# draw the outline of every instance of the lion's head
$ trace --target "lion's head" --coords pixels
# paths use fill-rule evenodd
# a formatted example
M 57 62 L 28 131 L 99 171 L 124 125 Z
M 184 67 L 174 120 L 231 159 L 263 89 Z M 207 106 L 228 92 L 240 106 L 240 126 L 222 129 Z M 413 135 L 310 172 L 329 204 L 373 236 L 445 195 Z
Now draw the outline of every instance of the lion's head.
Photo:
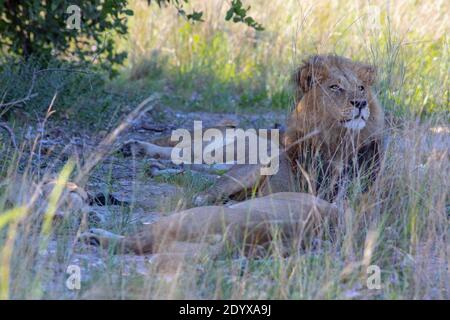
M 382 139 L 384 124 L 384 113 L 373 92 L 372 87 L 376 80 L 376 71 L 373 66 L 353 61 L 343 57 L 328 55 L 311 57 L 297 70 L 294 77 L 295 83 L 303 95 L 298 103 L 296 108 L 288 120 L 288 126 L 283 140 L 289 158 L 295 163 L 299 163 L 312 179 L 316 179 L 324 198 L 331 199 L 336 195 L 336 183 L 345 172 L 349 172 L 355 168 L 366 175 L 370 174 L 373 178 L 375 170 L 366 169 L 377 167 L 382 149 Z
M 296 84 L 302 92 L 303 96 L 296 109 L 295 116 L 299 117 L 306 124 L 328 130 L 341 130 L 345 129 L 357 132 L 365 130 L 371 131 L 383 124 L 383 112 L 372 91 L 372 86 L 376 79 L 376 70 L 373 66 L 353 61 L 343 57 L 328 55 L 330 56 L 314 56 L 308 59 L 296 72 L 294 78 Z

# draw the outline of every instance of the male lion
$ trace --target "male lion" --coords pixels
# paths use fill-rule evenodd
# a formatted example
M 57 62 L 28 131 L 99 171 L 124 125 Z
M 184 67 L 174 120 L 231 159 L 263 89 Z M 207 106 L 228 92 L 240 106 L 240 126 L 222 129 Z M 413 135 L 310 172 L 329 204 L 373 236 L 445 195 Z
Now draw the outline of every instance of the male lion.
M 211 203 L 219 203 L 229 198 L 240 200 L 246 199 L 252 194 L 265 195 L 276 192 L 306 191 L 332 202 L 340 189 L 345 189 L 345 182 L 356 176 L 363 184 L 363 191 L 375 179 L 382 149 L 384 122 L 384 113 L 372 89 L 377 74 L 374 67 L 342 57 L 330 55 L 317 55 L 309 58 L 295 73 L 294 82 L 303 95 L 288 119 L 286 132 L 281 135 L 279 158 L 274 160 L 279 161 L 279 171 L 273 176 L 261 176 L 261 165 L 236 164 L 207 191 L 196 196 L 193 202 L 197 205 L 205 205 Z M 134 140 L 126 144 L 152 157 L 170 159 L 174 143 L 167 137 L 156 140 L 155 144 Z M 224 131 L 225 127 L 217 128 Z
M 307 191 L 327 200 L 334 200 L 339 188 L 351 177 L 366 178 L 369 182 L 374 181 L 382 149 L 382 137 L 384 126 L 384 113 L 372 89 L 376 76 L 376 68 L 342 57 L 329 55 L 311 57 L 295 72 L 294 81 L 303 96 L 290 116 L 287 123 L 287 129 L 281 140 L 283 151 L 279 156 L 280 170 L 273 176 L 260 176 L 259 165 L 236 165 L 227 174 L 223 175 L 211 189 L 195 198 L 195 202 L 199 205 L 230 197 L 246 197 L 247 193 L 257 190 L 259 195 L 288 191 Z

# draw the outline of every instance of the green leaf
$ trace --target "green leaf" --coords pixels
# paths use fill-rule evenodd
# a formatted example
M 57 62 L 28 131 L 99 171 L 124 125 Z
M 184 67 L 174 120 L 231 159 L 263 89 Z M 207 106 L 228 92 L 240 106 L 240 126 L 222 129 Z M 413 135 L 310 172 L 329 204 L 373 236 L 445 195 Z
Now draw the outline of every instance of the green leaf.
M 200 18 L 203 16 L 203 12 L 198 12 L 194 11 L 193 13 L 187 15 L 187 19 L 189 20 L 198 21 L 205 21 Z
M 128 15 L 129 16 L 133 16 L 134 14 L 134 12 L 130 9 L 126 9 L 125 11 L 124 9 L 124 14 Z
M 227 12 L 225 18 L 226 21 L 228 21 L 232 18 L 234 13 L 233 8 L 230 8 Z

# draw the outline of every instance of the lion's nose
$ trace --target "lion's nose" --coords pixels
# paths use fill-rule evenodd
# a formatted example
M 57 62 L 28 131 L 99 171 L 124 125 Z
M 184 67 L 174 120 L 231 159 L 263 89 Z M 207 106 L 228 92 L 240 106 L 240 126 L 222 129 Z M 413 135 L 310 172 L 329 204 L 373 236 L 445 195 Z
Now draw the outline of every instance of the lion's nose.
M 357 108 L 361 110 L 362 109 L 366 107 L 367 105 L 367 101 L 365 100 L 352 100 L 350 101 L 351 105 L 352 105 Z

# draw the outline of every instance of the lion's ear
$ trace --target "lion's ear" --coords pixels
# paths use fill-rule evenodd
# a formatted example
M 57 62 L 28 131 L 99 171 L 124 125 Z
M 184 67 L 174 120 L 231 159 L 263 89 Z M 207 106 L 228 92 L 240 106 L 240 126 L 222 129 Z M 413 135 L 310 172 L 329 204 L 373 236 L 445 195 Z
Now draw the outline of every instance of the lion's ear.
M 359 79 L 368 85 L 373 85 L 376 81 L 377 75 L 377 71 L 376 67 L 369 65 L 362 65 L 358 67 L 357 74 L 359 78 Z
M 325 79 L 328 74 L 328 70 L 323 60 L 320 56 L 313 56 L 306 61 L 294 74 L 293 78 L 295 85 L 301 89 L 304 94 L 311 89 L 313 85 L 319 83 Z

